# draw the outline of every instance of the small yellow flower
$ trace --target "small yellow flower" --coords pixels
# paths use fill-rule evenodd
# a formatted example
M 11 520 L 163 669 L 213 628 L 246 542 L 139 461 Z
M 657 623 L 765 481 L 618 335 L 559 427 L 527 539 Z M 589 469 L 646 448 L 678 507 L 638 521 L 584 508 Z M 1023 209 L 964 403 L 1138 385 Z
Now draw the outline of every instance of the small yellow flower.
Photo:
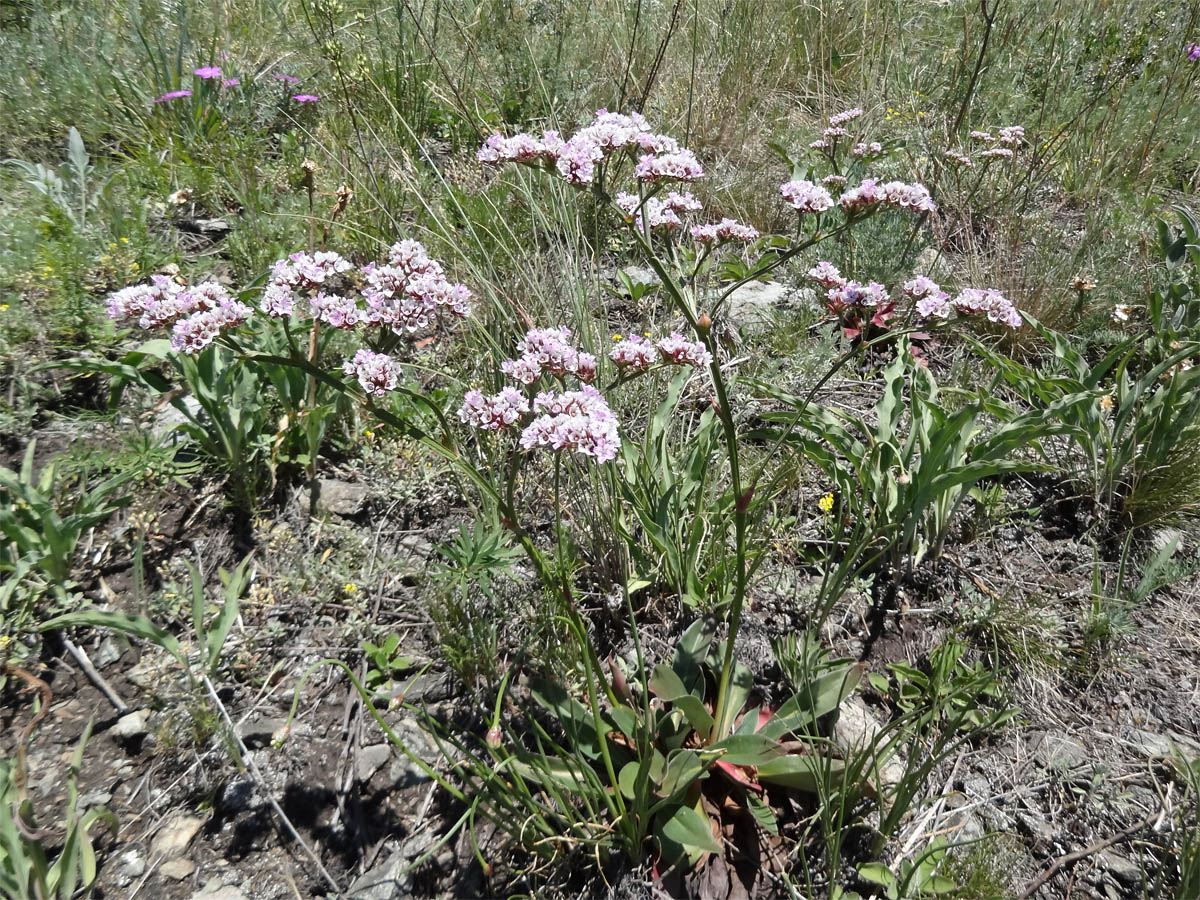
M 832 493 L 828 493 L 818 500 L 818 508 L 824 513 L 828 513 L 832 510 L 834 502 L 834 498 Z
M 10 636 L 6 635 L 0 635 L 0 650 L 6 649 L 9 644 L 12 640 Z
M 644 337 L 648 339 L 652 337 L 651 332 L 646 331 L 648 332 L 644 332 Z
M 129 243 L 129 239 L 126 237 L 122 237 L 118 240 L 122 243 Z
M 0 311 L 7 311 L 9 308 L 9 304 L 0 304 Z
M 358 590 L 357 586 L 353 583 L 348 583 L 344 585 L 344 592 L 347 594 L 354 594 Z
M 611 339 L 615 342 L 620 342 L 624 337 L 620 334 L 613 334 Z
M 374 439 L 374 432 L 370 429 L 365 429 L 364 433 L 368 440 Z

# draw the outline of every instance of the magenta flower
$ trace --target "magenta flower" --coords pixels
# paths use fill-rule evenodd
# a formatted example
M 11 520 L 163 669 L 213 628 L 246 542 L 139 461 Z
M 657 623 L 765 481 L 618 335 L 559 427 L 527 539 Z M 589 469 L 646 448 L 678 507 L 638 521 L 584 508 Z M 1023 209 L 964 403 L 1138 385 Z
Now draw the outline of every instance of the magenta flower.
M 315 102 L 319 100 L 318 96 L 309 94 L 292 95 L 292 99 L 300 103 Z
M 222 87 L 229 87 L 238 86 L 240 83 L 240 79 L 236 78 L 230 78 L 222 81 Z
M 296 77 L 279 73 L 271 74 L 271 78 L 288 84 L 294 84 L 299 83 L 300 79 Z
M 165 93 L 152 101 L 155 103 L 159 103 L 171 100 L 192 96 L 192 91 L 188 90 L 178 90 Z
M 1188 60 L 1195 62 L 1200 59 L 1200 44 L 1191 44 L 1187 49 Z
M 218 66 L 206 66 L 194 69 L 194 75 L 202 79 L 213 79 L 222 77 L 222 69 Z

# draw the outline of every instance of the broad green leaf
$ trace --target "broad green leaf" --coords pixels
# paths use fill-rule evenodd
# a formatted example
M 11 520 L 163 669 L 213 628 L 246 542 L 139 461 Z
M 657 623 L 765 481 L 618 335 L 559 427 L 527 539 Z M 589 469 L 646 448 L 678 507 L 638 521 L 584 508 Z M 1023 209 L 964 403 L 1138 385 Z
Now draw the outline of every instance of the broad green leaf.
M 131 616 L 120 612 L 95 609 L 85 609 L 50 619 L 39 626 L 39 631 L 48 631 L 60 628 L 81 626 L 109 628 L 148 640 L 164 649 L 182 665 L 187 668 L 187 659 L 178 641 L 173 635 L 144 616 L 138 615 Z
M 663 836 L 683 847 L 689 854 L 706 852 L 719 853 L 721 848 L 713 836 L 709 819 L 689 806 L 681 806 L 673 815 L 662 824 L 661 831 Z
M 838 781 L 845 767 L 843 761 L 819 756 L 815 752 L 802 755 L 789 755 L 777 757 L 758 767 L 758 778 L 762 781 L 816 794 L 819 785 L 829 779 Z

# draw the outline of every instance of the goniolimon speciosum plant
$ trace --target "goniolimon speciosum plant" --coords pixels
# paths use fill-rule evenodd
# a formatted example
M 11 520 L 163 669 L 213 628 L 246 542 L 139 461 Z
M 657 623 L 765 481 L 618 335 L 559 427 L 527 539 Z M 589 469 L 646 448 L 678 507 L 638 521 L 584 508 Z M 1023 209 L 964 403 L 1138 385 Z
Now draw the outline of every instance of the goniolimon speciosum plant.
M 865 178 L 835 199 L 828 187 L 846 185 L 837 171 L 820 183 L 797 177 L 779 188 L 798 216 L 794 235 L 764 235 L 732 219 L 704 223 L 701 202 L 673 187 L 704 176 L 698 159 L 669 136 L 653 132 L 643 117 L 603 112 L 568 140 L 554 133 L 490 137 L 478 155 L 485 163 L 521 163 L 560 178 L 606 204 L 660 280 L 678 330 L 619 340 L 604 357 L 580 348 L 570 327 L 535 322 L 495 374 L 496 393 L 467 390 L 457 411 L 436 400 L 394 354 L 401 341 L 470 314 L 470 294 L 414 241 L 399 241 L 382 262 L 357 267 L 335 252 L 298 253 L 276 264 L 261 295 L 247 290 L 237 299 L 212 283 L 189 288 L 162 280 L 122 291 L 109 302 L 112 317 L 147 327 L 170 327 L 175 353 L 206 353 L 219 344 L 251 366 L 296 366 L 316 381 L 358 398 L 372 414 L 452 463 L 477 490 L 482 512 L 501 522 L 528 557 L 557 618 L 578 647 L 578 683 L 551 678 L 529 683 L 529 695 L 553 717 L 526 716 L 503 732 L 512 679 L 504 677 L 484 741 L 442 733 L 452 771 L 424 759 L 417 762 L 467 807 L 461 825 L 486 816 L 544 858 L 583 850 L 601 855 L 616 849 L 637 860 L 649 851 L 669 862 L 720 851 L 713 829 L 724 808 L 705 793 L 737 798 L 764 830 L 775 828 L 764 785 L 811 790 L 818 771 L 819 723 L 854 689 L 862 670 L 846 661 L 830 662 L 779 707 L 750 706 L 753 678 L 733 653 L 758 553 L 753 541 L 757 510 L 772 489 L 770 458 L 747 462 L 737 412 L 745 397 L 718 336 L 732 291 L 884 209 L 930 214 L 936 207 L 923 186 Z M 684 457 L 699 472 L 721 446 L 724 463 L 717 490 L 688 488 L 684 512 L 706 517 L 709 552 L 697 552 L 693 533 L 665 527 L 656 536 L 664 557 L 683 544 L 669 580 L 684 594 L 689 567 L 716 566 L 695 578 L 697 590 L 717 593 L 728 623 L 722 640 L 713 621 L 703 619 L 686 632 L 671 662 L 652 667 L 642 652 L 632 600 L 633 572 L 618 585 L 630 620 L 637 662 L 630 675 L 611 659 L 603 662 L 580 606 L 561 503 L 605 479 L 632 510 L 614 514 L 614 541 L 653 542 L 660 495 L 627 487 Z M 837 311 L 883 327 L 895 313 L 889 290 L 822 271 Z M 994 291 L 980 291 L 958 305 L 931 283 L 908 293 L 916 316 L 941 319 L 956 311 L 1011 318 L 1011 304 Z M 650 453 L 692 378 L 709 395 L 709 408 L 679 454 Z M 620 394 L 633 379 L 657 378 L 679 372 L 647 426 L 621 420 Z M 530 524 L 527 495 L 540 478 L 554 497 L 554 521 L 550 545 Z M 709 287 L 714 266 L 735 246 L 755 256 L 741 280 L 718 291 Z M 331 331 L 356 336 L 361 345 L 333 372 L 325 360 Z M 853 109 L 831 121 L 826 137 L 838 141 L 860 112 Z M 284 333 L 287 353 L 262 351 L 267 330 Z M 385 407 L 389 394 L 405 395 L 409 412 L 400 417 Z M 878 151 L 861 141 L 849 153 L 860 160 Z M 645 546 L 635 546 L 627 557 L 654 558 Z M 389 738 L 414 757 L 380 718 Z

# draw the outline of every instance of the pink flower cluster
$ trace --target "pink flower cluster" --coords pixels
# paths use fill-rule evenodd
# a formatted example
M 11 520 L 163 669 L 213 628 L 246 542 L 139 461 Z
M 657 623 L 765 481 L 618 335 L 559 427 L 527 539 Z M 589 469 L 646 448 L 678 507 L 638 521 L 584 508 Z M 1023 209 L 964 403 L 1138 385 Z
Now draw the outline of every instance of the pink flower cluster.
M 460 420 L 475 427 L 499 433 L 521 424 L 532 410 L 535 416 L 522 430 L 520 445 L 525 451 L 546 446 L 556 451 L 572 451 L 604 463 L 615 458 L 620 445 L 617 419 L 600 393 L 588 383 L 595 377 L 596 359 L 571 346 L 571 332 L 565 328 L 530 329 L 518 346 L 522 357 L 502 363 L 502 372 L 529 386 L 544 372 L 561 377 L 571 373 L 584 382 L 578 391 L 538 392 L 531 405 L 526 395 L 516 388 L 506 386 L 498 394 L 487 396 L 476 390 L 468 391 L 458 412 Z
M 175 322 L 172 329 L 171 346 L 174 351 L 187 353 L 198 353 L 214 341 L 222 332 L 241 325 L 250 318 L 253 313 L 252 307 L 226 296 L 210 308 L 203 308 Z
M 855 107 L 829 117 L 829 122 L 830 126 L 837 127 L 845 125 L 848 122 L 856 119 L 862 116 L 863 112 L 861 108 Z
M 918 276 L 913 279 L 904 283 L 902 287 L 905 294 L 916 302 L 915 308 L 918 316 L 924 319 L 933 318 L 948 318 L 951 311 L 951 306 L 949 302 L 949 295 L 942 291 L 938 284 L 925 276 Z
M 800 212 L 818 214 L 830 209 L 834 204 L 833 198 L 826 188 L 805 180 L 793 180 L 781 185 L 780 191 L 785 201 Z
M 632 336 L 617 343 L 610 352 L 610 358 L 618 368 L 646 371 L 656 362 L 679 365 L 690 365 L 698 368 L 708 366 L 713 359 L 703 342 L 689 342 L 679 333 L 673 332 L 655 344 L 640 336 Z
M 643 203 L 638 195 L 625 192 L 618 193 L 614 203 L 624 212 L 627 219 L 632 219 L 638 231 L 643 230 L 643 214 L 650 230 L 682 228 L 683 223 L 678 214 L 697 211 L 702 208 L 701 203 L 691 194 L 672 191 L 662 198 L 650 197 Z
M 530 409 L 529 401 L 518 389 L 506 385 L 497 395 L 487 396 L 475 388 L 465 394 L 463 404 L 458 413 L 460 420 L 474 427 L 499 433 L 517 424 Z
M 958 312 L 966 314 L 986 314 L 987 320 L 1015 329 L 1020 328 L 1023 321 L 1016 307 L 997 290 L 968 288 L 960 292 L 951 302 L 953 306 Z
M 592 122 L 565 141 L 554 131 L 544 131 L 540 140 L 525 132 L 508 137 L 497 134 L 489 136 L 476 156 L 482 162 L 495 165 L 514 162 L 552 167 L 571 184 L 591 184 L 595 177 L 595 168 L 607 155 L 622 152 L 640 156 L 635 172 L 639 179 L 648 182 L 664 180 L 694 181 L 703 176 L 702 166 L 690 151 L 679 148 L 678 143 L 670 136 L 652 132 L 646 119 L 636 112 L 626 115 L 601 109 L 596 112 Z
M 500 369 L 508 376 L 526 385 L 531 385 L 545 373 L 560 377 L 570 374 L 585 382 L 590 382 L 595 378 L 597 361 L 594 355 L 579 351 L 572 345 L 571 331 L 565 327 L 558 328 L 531 329 L 517 346 L 520 356 L 503 362 Z
M 448 281 L 441 264 L 429 257 L 424 246 L 414 240 L 404 240 L 391 246 L 388 262 L 384 264 L 370 264 L 362 270 L 367 283 L 362 292 L 366 305 L 365 320 L 368 324 L 388 327 L 399 335 L 430 326 L 442 310 L 464 319 L 470 312 L 470 291 L 466 286 Z
M 927 188 L 917 183 L 909 184 L 904 182 L 896 181 L 878 184 L 875 179 L 867 178 L 857 187 L 844 192 L 838 202 L 847 214 L 869 209 L 881 204 L 893 206 L 915 212 L 936 212 L 936 206 L 933 202 Z
M 371 395 L 382 396 L 396 388 L 401 374 L 399 365 L 387 355 L 362 348 L 357 351 L 353 358 L 343 363 L 343 370 L 346 375 L 356 378 L 364 390 Z
M 877 156 L 883 153 L 883 149 L 881 143 L 876 141 L 870 142 L 860 142 L 855 145 L 851 152 L 857 158 L 863 158 L 869 156 Z
M 728 241 L 736 241 L 747 243 L 756 240 L 759 236 L 758 230 L 753 227 L 738 222 L 730 218 L 723 218 L 719 223 L 694 226 L 689 231 L 696 242 L 702 244 L 711 244 Z
M 672 332 L 669 336 L 658 341 L 657 346 L 665 362 L 680 365 L 690 365 L 697 368 L 708 367 L 714 359 L 703 342 L 689 342 L 684 336 L 677 332 Z
M 846 284 L 846 279 L 842 277 L 838 268 L 828 261 L 820 261 L 808 271 L 807 276 L 826 288 L 840 287 Z
M 595 388 L 585 384 L 580 390 L 558 393 L 540 392 L 534 400 L 534 411 L 540 414 L 523 429 L 519 445 L 526 450 L 547 446 L 556 451 L 573 451 L 601 463 L 610 461 L 616 457 L 620 444 L 617 419 L 602 396 Z
M 887 303 L 889 296 L 886 288 L 881 283 L 873 282 L 865 284 L 855 281 L 846 281 L 842 284 L 828 288 L 826 296 L 831 310 L 839 311 L 848 307 L 862 307 L 871 308 Z
M 122 323 L 136 322 L 143 330 L 172 326 L 172 349 L 192 353 L 197 352 L 210 344 L 222 332 L 245 322 L 254 313 L 251 308 L 231 297 L 224 287 L 214 282 L 206 282 L 186 288 L 165 275 L 153 275 L 150 284 L 130 286 L 111 295 L 106 303 L 109 318 Z

